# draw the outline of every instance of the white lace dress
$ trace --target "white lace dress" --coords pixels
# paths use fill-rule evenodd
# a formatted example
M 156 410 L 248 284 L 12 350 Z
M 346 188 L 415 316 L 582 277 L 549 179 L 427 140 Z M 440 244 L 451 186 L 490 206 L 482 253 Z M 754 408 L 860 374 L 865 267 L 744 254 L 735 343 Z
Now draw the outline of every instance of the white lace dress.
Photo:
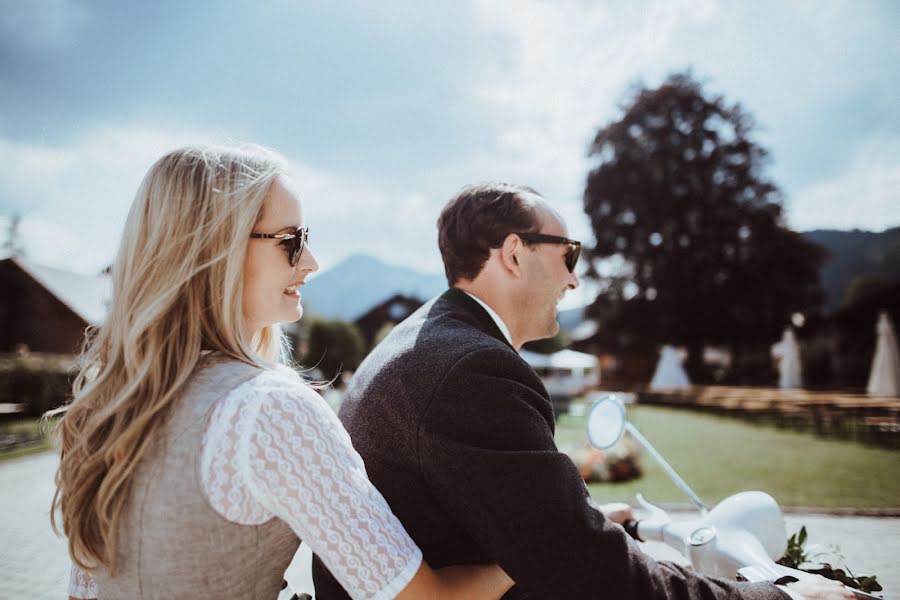
M 352 598 L 392 599 L 407 585 L 421 564 L 422 554 L 380 494 L 368 480 L 363 461 L 352 446 L 348 434 L 328 405 L 289 368 L 264 372 L 234 389 L 214 410 L 205 430 L 200 460 L 202 484 L 212 507 L 227 520 L 246 525 L 260 525 L 275 516 L 284 520 L 312 551 L 318 554 Z M 68 593 L 76 598 L 96 598 L 99 590 L 89 573 L 72 566 Z

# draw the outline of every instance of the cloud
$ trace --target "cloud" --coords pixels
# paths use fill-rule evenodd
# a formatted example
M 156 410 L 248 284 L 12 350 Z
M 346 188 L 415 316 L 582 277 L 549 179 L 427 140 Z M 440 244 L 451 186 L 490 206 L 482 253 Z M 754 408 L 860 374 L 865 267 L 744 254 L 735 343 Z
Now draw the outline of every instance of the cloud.
M 900 137 L 885 139 L 876 139 L 862 145 L 846 168 L 823 181 L 799 189 L 786 203 L 789 224 L 795 229 L 806 230 L 821 228 L 847 229 L 856 228 L 878 231 L 900 225 L 900 194 Z
M 496 36 L 503 42 L 501 57 L 485 68 L 474 93 L 493 115 L 497 128 L 494 147 L 477 156 L 478 170 L 500 172 L 519 181 L 532 183 L 556 201 L 575 232 L 585 237 L 590 232 L 581 209 L 581 195 L 589 164 L 586 154 L 592 135 L 602 123 L 616 116 L 617 101 L 637 75 L 665 59 L 673 35 L 683 24 L 710 20 L 716 15 L 715 3 L 701 1 L 653 2 L 641 9 L 621 8 L 611 3 L 597 3 L 572 0 L 552 3 L 534 0 L 512 4 L 495 0 L 475 0 L 476 25 L 488 34 Z
M 618 104 L 631 84 L 642 80 L 653 86 L 669 71 L 695 65 L 695 73 L 713 93 L 723 91 L 728 101 L 751 101 L 746 107 L 761 118 L 760 136 L 775 142 L 776 172 L 795 193 L 790 222 L 802 227 L 812 223 L 882 228 L 896 211 L 890 183 L 896 183 L 895 145 L 865 143 L 892 130 L 877 99 L 896 87 L 896 77 L 884 75 L 884 63 L 873 58 L 864 41 L 884 35 L 878 10 L 858 10 L 851 4 L 823 10 L 814 2 L 790 7 L 730 5 L 708 0 L 630 4 L 568 0 L 553 3 L 536 0 L 510 3 L 499 0 L 473 0 L 477 28 L 500 41 L 498 55 L 486 64 L 473 92 L 496 124 L 493 146 L 478 154 L 467 168 L 475 172 L 492 172 L 534 185 L 556 200 L 574 235 L 590 240 L 591 232 L 580 204 L 590 160 L 584 155 L 597 128 L 619 115 Z M 822 44 L 823 35 L 838 41 Z M 885 89 L 871 88 L 874 80 Z M 791 85 L 800 78 L 802 86 Z
M 0 22 L 0 48 L 13 49 L 20 46 L 39 48 L 57 46 L 69 40 L 71 35 L 88 17 L 88 11 L 85 5 L 75 0 L 29 0 L 25 2 L 16 1 L 4 3 L 3 10 L 3 17 Z
M 3 237 L 11 215 L 22 216 L 20 231 L 26 255 L 41 263 L 87 273 L 95 272 L 112 262 L 127 213 L 142 177 L 155 160 L 173 148 L 198 142 L 235 143 L 240 141 L 205 131 L 137 124 L 101 127 L 70 143 L 51 146 L 0 138 L 0 163 L 5 166 L 5 176 L 0 181 L 0 212 Z M 440 272 L 434 224 L 437 212 L 424 194 L 413 190 L 398 191 L 378 182 L 331 172 L 288 157 L 312 233 L 311 243 L 324 269 L 352 253 L 364 253 L 431 272 Z
M 39 262 L 83 272 L 95 272 L 110 262 L 116 250 L 126 215 L 141 179 L 151 164 L 165 152 L 179 146 L 213 137 L 205 133 L 184 129 L 175 131 L 140 124 L 103 127 L 69 143 L 53 146 L 0 138 L 0 164 L 4 165 L 4 176 L 0 181 L 0 212 L 8 217 L 15 214 L 22 217 L 21 228 L 26 254 Z
M 430 197 L 420 191 L 400 189 L 357 176 L 348 176 L 309 166 L 298 160 L 291 160 L 293 175 L 304 205 L 305 221 L 311 229 L 310 243 L 323 270 L 351 254 L 366 254 L 378 257 L 389 263 L 400 264 L 428 272 L 441 272 L 441 265 L 436 241 L 437 237 L 435 224 L 438 211 Z

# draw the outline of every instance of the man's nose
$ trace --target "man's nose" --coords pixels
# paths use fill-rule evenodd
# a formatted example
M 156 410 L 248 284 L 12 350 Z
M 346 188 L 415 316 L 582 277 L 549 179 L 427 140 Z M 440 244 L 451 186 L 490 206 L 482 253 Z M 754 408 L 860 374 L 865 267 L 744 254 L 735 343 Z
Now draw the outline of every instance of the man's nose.
M 574 272 L 569 273 L 569 278 L 568 285 L 569 289 L 575 289 L 580 286 L 580 282 L 577 276 Z

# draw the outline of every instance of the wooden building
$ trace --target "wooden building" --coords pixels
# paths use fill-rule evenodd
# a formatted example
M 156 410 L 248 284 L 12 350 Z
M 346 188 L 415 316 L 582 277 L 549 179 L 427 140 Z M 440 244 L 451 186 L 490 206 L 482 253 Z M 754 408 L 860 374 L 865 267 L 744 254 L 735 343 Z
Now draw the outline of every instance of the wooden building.
M 99 324 L 105 316 L 107 302 L 111 295 L 111 283 L 107 275 L 85 275 L 40 265 L 16 256 L 0 260 L 0 353 L 22 350 L 60 354 L 78 353 L 86 326 Z
M 363 335 L 367 349 L 372 348 L 379 340 L 379 334 L 402 321 L 425 303 L 417 298 L 400 294 L 396 294 L 370 309 L 354 321 Z

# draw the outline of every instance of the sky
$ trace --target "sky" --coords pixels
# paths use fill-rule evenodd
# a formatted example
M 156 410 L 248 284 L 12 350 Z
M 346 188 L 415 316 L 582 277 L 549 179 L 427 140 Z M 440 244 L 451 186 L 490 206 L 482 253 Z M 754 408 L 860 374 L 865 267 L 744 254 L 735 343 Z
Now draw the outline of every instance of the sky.
M 586 151 L 597 129 L 620 116 L 628 90 L 637 84 L 658 85 L 670 73 L 690 68 L 710 91 L 742 105 L 759 123 L 754 139 L 772 152 L 768 174 L 784 191 L 788 226 L 801 231 L 817 228 L 882 230 L 900 223 L 900 2 L 868 0 L 720 2 L 713 0 L 649 0 L 644 2 L 512 0 L 405 1 L 319 3 L 287 0 L 197 2 L 109 0 L 0 0 L 0 237 L 17 214 L 26 255 L 36 262 L 89 274 L 112 262 L 129 205 L 144 173 L 161 154 L 183 144 L 256 142 L 276 149 L 289 159 L 302 198 L 312 246 L 324 270 L 351 254 L 363 253 L 430 273 L 441 272 L 434 225 L 441 207 L 463 184 L 499 179 L 531 185 L 544 194 L 567 220 L 571 236 L 590 242 L 590 229 L 582 208 L 583 185 L 591 163 Z

